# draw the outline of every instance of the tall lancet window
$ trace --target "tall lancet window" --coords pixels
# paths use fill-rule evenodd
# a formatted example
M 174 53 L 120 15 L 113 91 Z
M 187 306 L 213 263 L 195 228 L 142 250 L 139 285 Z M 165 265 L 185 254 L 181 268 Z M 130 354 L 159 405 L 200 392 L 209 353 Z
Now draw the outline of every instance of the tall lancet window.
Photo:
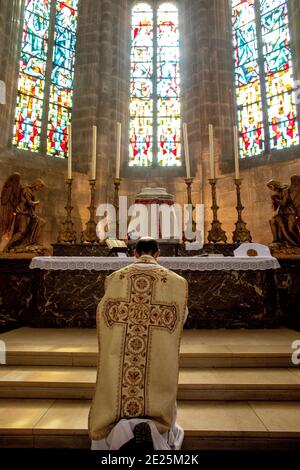
M 149 167 L 153 166 L 170 167 L 181 167 L 181 133 L 180 100 L 179 40 L 178 17 L 178 8 L 172 3 L 166 3 L 152 2 L 150 3 L 137 3 L 132 10 L 131 57 L 131 84 L 130 107 L 129 167 Z
M 288 8 L 288 0 L 232 0 L 233 41 L 234 49 L 236 95 L 238 122 L 240 133 L 240 158 L 256 156 L 264 152 L 286 149 L 299 143 L 299 136 L 294 88 L 292 53 L 291 54 Z
M 20 149 L 36 152 L 40 151 L 59 157 L 65 157 L 67 153 L 67 124 L 71 119 L 74 72 L 77 23 L 78 0 L 25 0 L 23 28 L 19 71 L 18 90 L 14 129 L 13 144 Z

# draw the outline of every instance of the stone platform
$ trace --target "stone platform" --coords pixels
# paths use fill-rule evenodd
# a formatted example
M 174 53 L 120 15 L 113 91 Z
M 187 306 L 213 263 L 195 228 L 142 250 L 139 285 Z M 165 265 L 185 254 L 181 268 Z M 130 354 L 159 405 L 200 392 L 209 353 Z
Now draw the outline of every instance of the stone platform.
M 180 367 L 178 389 L 178 421 L 185 431 L 183 449 L 196 450 L 287 449 L 300 449 L 300 371 L 291 362 L 291 344 L 300 337 L 297 332 L 283 328 L 275 330 L 210 330 L 184 331 L 180 351 Z M 97 355 L 97 344 L 96 331 L 88 329 L 51 329 L 22 328 L 0 335 L 0 340 L 5 342 L 7 350 L 7 365 L 2 365 L 0 371 L 0 447 L 71 448 L 89 448 L 90 442 L 87 431 L 90 402 L 95 386 Z

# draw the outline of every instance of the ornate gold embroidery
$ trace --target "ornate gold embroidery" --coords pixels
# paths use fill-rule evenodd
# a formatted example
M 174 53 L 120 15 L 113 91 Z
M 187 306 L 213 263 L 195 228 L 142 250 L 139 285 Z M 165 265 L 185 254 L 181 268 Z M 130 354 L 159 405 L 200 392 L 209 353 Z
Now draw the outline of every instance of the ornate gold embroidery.
M 126 334 L 123 361 L 123 371 L 121 381 L 120 416 L 128 418 L 146 415 L 145 409 L 146 397 L 146 370 L 149 336 L 152 328 L 162 328 L 170 332 L 174 330 L 178 317 L 177 307 L 172 304 L 158 303 L 154 303 L 152 296 L 155 288 L 155 283 L 159 280 L 161 276 L 151 273 L 134 273 L 129 276 L 129 294 L 128 299 L 119 299 L 108 301 L 104 312 L 104 316 L 108 326 L 112 327 L 116 324 L 125 324 Z

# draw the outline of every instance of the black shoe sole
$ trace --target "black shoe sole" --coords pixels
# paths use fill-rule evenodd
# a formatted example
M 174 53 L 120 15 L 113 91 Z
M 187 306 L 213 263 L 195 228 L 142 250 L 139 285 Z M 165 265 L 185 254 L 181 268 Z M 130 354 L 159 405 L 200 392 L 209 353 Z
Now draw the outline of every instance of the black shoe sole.
M 134 437 L 135 443 L 138 449 L 141 450 L 154 450 L 152 438 L 151 429 L 148 423 L 140 423 L 135 426 L 133 433 L 134 433 Z

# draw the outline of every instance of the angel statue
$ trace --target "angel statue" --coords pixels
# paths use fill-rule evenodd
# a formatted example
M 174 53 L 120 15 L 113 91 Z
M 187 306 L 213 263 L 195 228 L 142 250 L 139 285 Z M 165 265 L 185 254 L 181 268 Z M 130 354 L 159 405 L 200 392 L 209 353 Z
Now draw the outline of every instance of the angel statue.
M 300 176 L 295 175 L 291 177 L 291 182 L 290 186 L 281 183 L 275 180 L 272 180 L 267 183 L 267 187 L 275 193 L 271 197 L 275 214 L 270 221 L 271 230 L 273 235 L 273 239 L 272 246 L 295 247 L 300 247 Z
M 8 177 L 3 187 L 1 194 L 0 217 L 0 252 L 16 252 L 20 253 L 27 252 L 43 253 L 44 249 L 38 243 L 41 231 L 46 222 L 35 213 L 36 206 L 40 203 L 35 196 L 45 185 L 41 179 L 37 179 L 32 183 L 22 188 L 20 181 L 21 177 L 19 173 L 14 173 Z

